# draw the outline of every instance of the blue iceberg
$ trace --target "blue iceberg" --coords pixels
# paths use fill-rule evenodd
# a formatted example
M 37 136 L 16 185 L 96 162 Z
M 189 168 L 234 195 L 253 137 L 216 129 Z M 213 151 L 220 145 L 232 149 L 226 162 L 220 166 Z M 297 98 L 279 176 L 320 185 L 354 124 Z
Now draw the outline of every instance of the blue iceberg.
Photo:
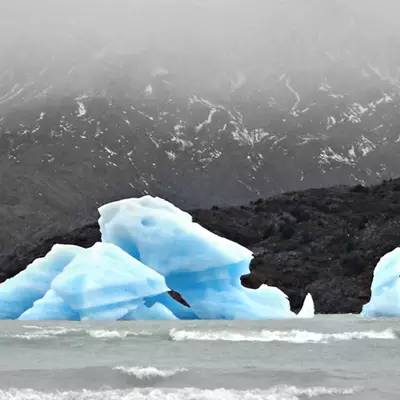
M 144 265 L 139 261 L 133 258 L 115 245 L 104 243 L 98 243 L 73 259 L 63 271 L 53 280 L 51 287 L 64 301 L 71 309 L 79 313 L 81 320 L 119 320 L 139 306 L 143 304 L 146 298 L 154 296 L 169 290 L 165 283 L 165 279 L 160 274 Z
M 212 233 L 193 221 L 191 216 L 163 199 L 146 196 L 109 203 L 99 208 L 102 241 L 87 249 L 66 245 L 55 245 L 46 256 L 35 261 L 24 271 L 0 285 L 0 319 L 43 320 L 147 320 L 202 319 L 279 319 L 297 317 L 290 309 L 288 297 L 278 288 L 263 285 L 257 290 L 247 289 L 240 284 L 240 276 L 249 272 L 249 265 L 253 257 L 252 252 L 239 244 L 218 236 Z M 309 294 L 298 317 L 309 318 L 314 315 L 314 305 Z M 182 297 L 181 302 L 176 301 L 170 294 L 171 290 Z
M 66 320 L 79 321 L 80 317 L 78 313 L 71 309 L 63 300 L 54 290 L 50 289 L 45 295 L 44 297 L 34 302 L 33 306 L 27 310 L 21 315 L 19 316 L 18 320 Z
M 253 256 L 251 251 L 240 245 L 212 233 L 193 221 L 191 216 L 163 199 L 145 196 L 138 199 L 127 199 L 107 204 L 99 208 L 100 217 L 99 222 L 103 242 L 112 243 L 146 265 L 163 275 L 169 288 L 181 294 L 190 305 L 192 311 L 201 319 L 256 319 L 289 318 L 296 316 L 291 312 L 289 301 L 286 295 L 278 289 L 264 285 L 260 290 L 245 289 L 240 282 L 240 276 L 249 272 L 249 265 Z
M 52 249 L 45 257 L 37 259 L 24 270 L 14 277 L 3 282 L 0 286 L 0 319 L 17 319 L 23 312 L 32 307 L 34 302 L 42 298 L 50 288 L 52 282 L 55 278 L 73 259 L 77 255 L 85 250 L 77 246 L 67 245 L 55 245 Z
M 50 283 L 50 289 L 43 298 L 38 300 L 18 318 L 24 320 L 66 319 L 77 320 L 116 320 L 123 319 L 128 314 L 145 303 L 147 298 L 151 298 L 169 290 L 165 283 L 165 279 L 155 271 L 147 267 L 114 245 L 105 243 L 98 243 L 88 249 L 81 249 Z M 62 245 L 52 252 L 56 253 L 63 250 Z M 157 315 L 151 308 L 147 308 L 152 316 Z M 146 310 L 142 310 L 140 315 L 144 315 Z
M 361 315 L 365 317 L 400 317 L 400 248 L 397 248 L 383 256 L 375 267 L 371 287 L 371 294 L 370 301 L 362 307 Z

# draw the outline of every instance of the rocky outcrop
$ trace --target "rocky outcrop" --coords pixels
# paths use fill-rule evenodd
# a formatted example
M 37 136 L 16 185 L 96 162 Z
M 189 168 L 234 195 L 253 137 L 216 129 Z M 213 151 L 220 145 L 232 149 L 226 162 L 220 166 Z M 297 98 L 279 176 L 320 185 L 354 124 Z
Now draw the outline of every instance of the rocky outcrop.
M 264 283 L 277 286 L 287 293 L 294 309 L 299 309 L 307 292 L 312 293 L 317 313 L 358 313 L 364 303 L 368 301 L 373 270 L 380 257 L 400 244 L 400 178 L 370 187 L 357 186 L 353 187 L 341 186 L 288 193 L 267 199 L 260 199 L 245 206 L 194 210 L 190 211 L 196 221 L 212 231 L 246 246 L 254 251 L 255 257 L 250 266 L 251 272 L 241 278 L 244 286 L 255 288 Z M 0 282 L 15 275 L 36 258 L 45 255 L 55 243 L 67 243 L 88 247 L 101 239 L 97 223 L 91 223 L 66 233 L 58 233 L 44 237 L 37 243 L 22 243 L 13 253 L 0 257 Z

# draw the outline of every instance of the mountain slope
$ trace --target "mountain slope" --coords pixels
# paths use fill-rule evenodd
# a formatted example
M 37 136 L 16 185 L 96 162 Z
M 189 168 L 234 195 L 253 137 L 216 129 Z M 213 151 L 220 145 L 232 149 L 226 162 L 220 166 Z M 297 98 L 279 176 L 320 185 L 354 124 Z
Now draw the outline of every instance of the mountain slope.
M 190 2 L 179 0 L 157 1 L 95 1 L 56 3 L 46 0 L 36 2 L 22 1 L 0 6 L 0 217 L 6 230 L 0 231 L 0 252 L 9 253 L 19 242 L 32 237 L 39 239 L 47 228 L 57 224 L 66 229 L 76 227 L 76 221 L 91 221 L 97 205 L 118 198 L 149 193 L 162 196 L 185 208 L 238 204 L 287 191 L 341 184 L 372 184 L 400 174 L 400 57 L 400 38 L 396 16 L 390 11 L 397 3 L 388 0 L 387 7 L 380 7 L 377 1 L 273 1 L 250 1 L 246 8 L 241 1 Z

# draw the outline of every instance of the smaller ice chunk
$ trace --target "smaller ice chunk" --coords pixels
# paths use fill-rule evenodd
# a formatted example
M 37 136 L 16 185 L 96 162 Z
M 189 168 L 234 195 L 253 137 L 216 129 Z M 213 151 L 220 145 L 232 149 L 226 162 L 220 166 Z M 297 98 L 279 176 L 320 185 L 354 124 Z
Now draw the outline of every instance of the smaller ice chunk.
M 205 296 L 203 295 L 198 298 L 191 297 L 194 306 L 194 310 L 200 319 L 216 319 L 239 320 L 281 319 L 294 318 L 295 314 L 290 309 L 290 304 L 287 296 L 279 288 L 263 285 L 258 289 L 250 289 L 243 287 L 237 287 L 230 285 L 225 285 L 223 290 L 216 290 L 210 289 Z
M 56 293 L 54 290 L 50 289 L 45 295 L 44 297 L 38 300 L 34 303 L 33 307 L 24 312 L 18 319 L 21 320 L 71 320 L 76 321 L 80 320 L 79 314 L 74 311 L 69 307 L 65 303 Z
M 121 319 L 125 320 L 176 320 L 177 318 L 170 310 L 160 303 L 156 303 L 150 307 L 143 304 L 139 306 L 134 310 L 130 312 Z
M 51 288 L 58 294 L 71 309 L 79 313 L 81 320 L 116 320 L 120 319 L 140 305 L 144 303 L 146 297 L 155 296 L 169 290 L 163 277 L 155 271 L 144 265 L 113 244 L 103 243 L 97 243 L 77 256 L 51 284 Z
M 287 295 L 277 287 L 265 285 L 261 285 L 257 290 L 251 289 L 243 288 L 245 293 L 249 298 L 249 304 L 252 308 L 251 312 L 247 311 L 247 314 L 250 315 L 248 319 L 279 319 L 292 318 L 296 315 L 290 310 L 290 303 Z
M 57 243 L 45 257 L 34 260 L 24 271 L 0 284 L 0 319 L 16 319 L 24 312 L 32 307 L 35 301 L 43 297 L 49 289 L 52 281 L 77 255 L 82 253 L 85 250 L 77 246 L 69 245 L 59 245 Z
M 399 247 L 384 255 L 377 264 L 374 271 L 371 287 L 371 294 L 370 301 L 362 307 L 361 315 L 365 317 L 400 317 L 400 249 Z
M 313 298 L 309 292 L 306 296 L 301 309 L 297 315 L 298 318 L 309 319 L 309 318 L 313 318 L 315 314 L 315 310 Z

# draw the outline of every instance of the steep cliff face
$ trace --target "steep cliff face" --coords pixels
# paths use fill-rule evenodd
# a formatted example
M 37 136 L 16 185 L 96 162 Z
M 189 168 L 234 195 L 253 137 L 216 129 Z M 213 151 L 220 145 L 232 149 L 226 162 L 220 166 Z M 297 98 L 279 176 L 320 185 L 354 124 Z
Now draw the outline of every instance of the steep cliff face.
M 289 193 L 264 200 L 258 200 L 245 206 L 206 209 L 190 211 L 195 220 L 211 231 L 235 241 L 253 250 L 255 257 L 250 267 L 252 273 L 242 277 L 242 284 L 248 287 L 256 288 L 262 283 L 278 286 L 289 295 L 292 306 L 298 311 L 307 292 L 312 293 L 318 313 L 358 313 L 369 298 L 373 270 L 380 257 L 400 245 L 400 180 L 393 180 L 370 188 L 359 186 L 350 187 L 341 186 L 325 189 L 315 189 Z M 0 259 L 0 282 L 15 275 L 36 258 L 45 255 L 55 243 L 67 243 L 88 247 L 101 239 L 97 222 L 66 232 L 59 231 L 57 235 L 44 237 L 38 242 L 27 242 L 19 247 L 17 251 Z

